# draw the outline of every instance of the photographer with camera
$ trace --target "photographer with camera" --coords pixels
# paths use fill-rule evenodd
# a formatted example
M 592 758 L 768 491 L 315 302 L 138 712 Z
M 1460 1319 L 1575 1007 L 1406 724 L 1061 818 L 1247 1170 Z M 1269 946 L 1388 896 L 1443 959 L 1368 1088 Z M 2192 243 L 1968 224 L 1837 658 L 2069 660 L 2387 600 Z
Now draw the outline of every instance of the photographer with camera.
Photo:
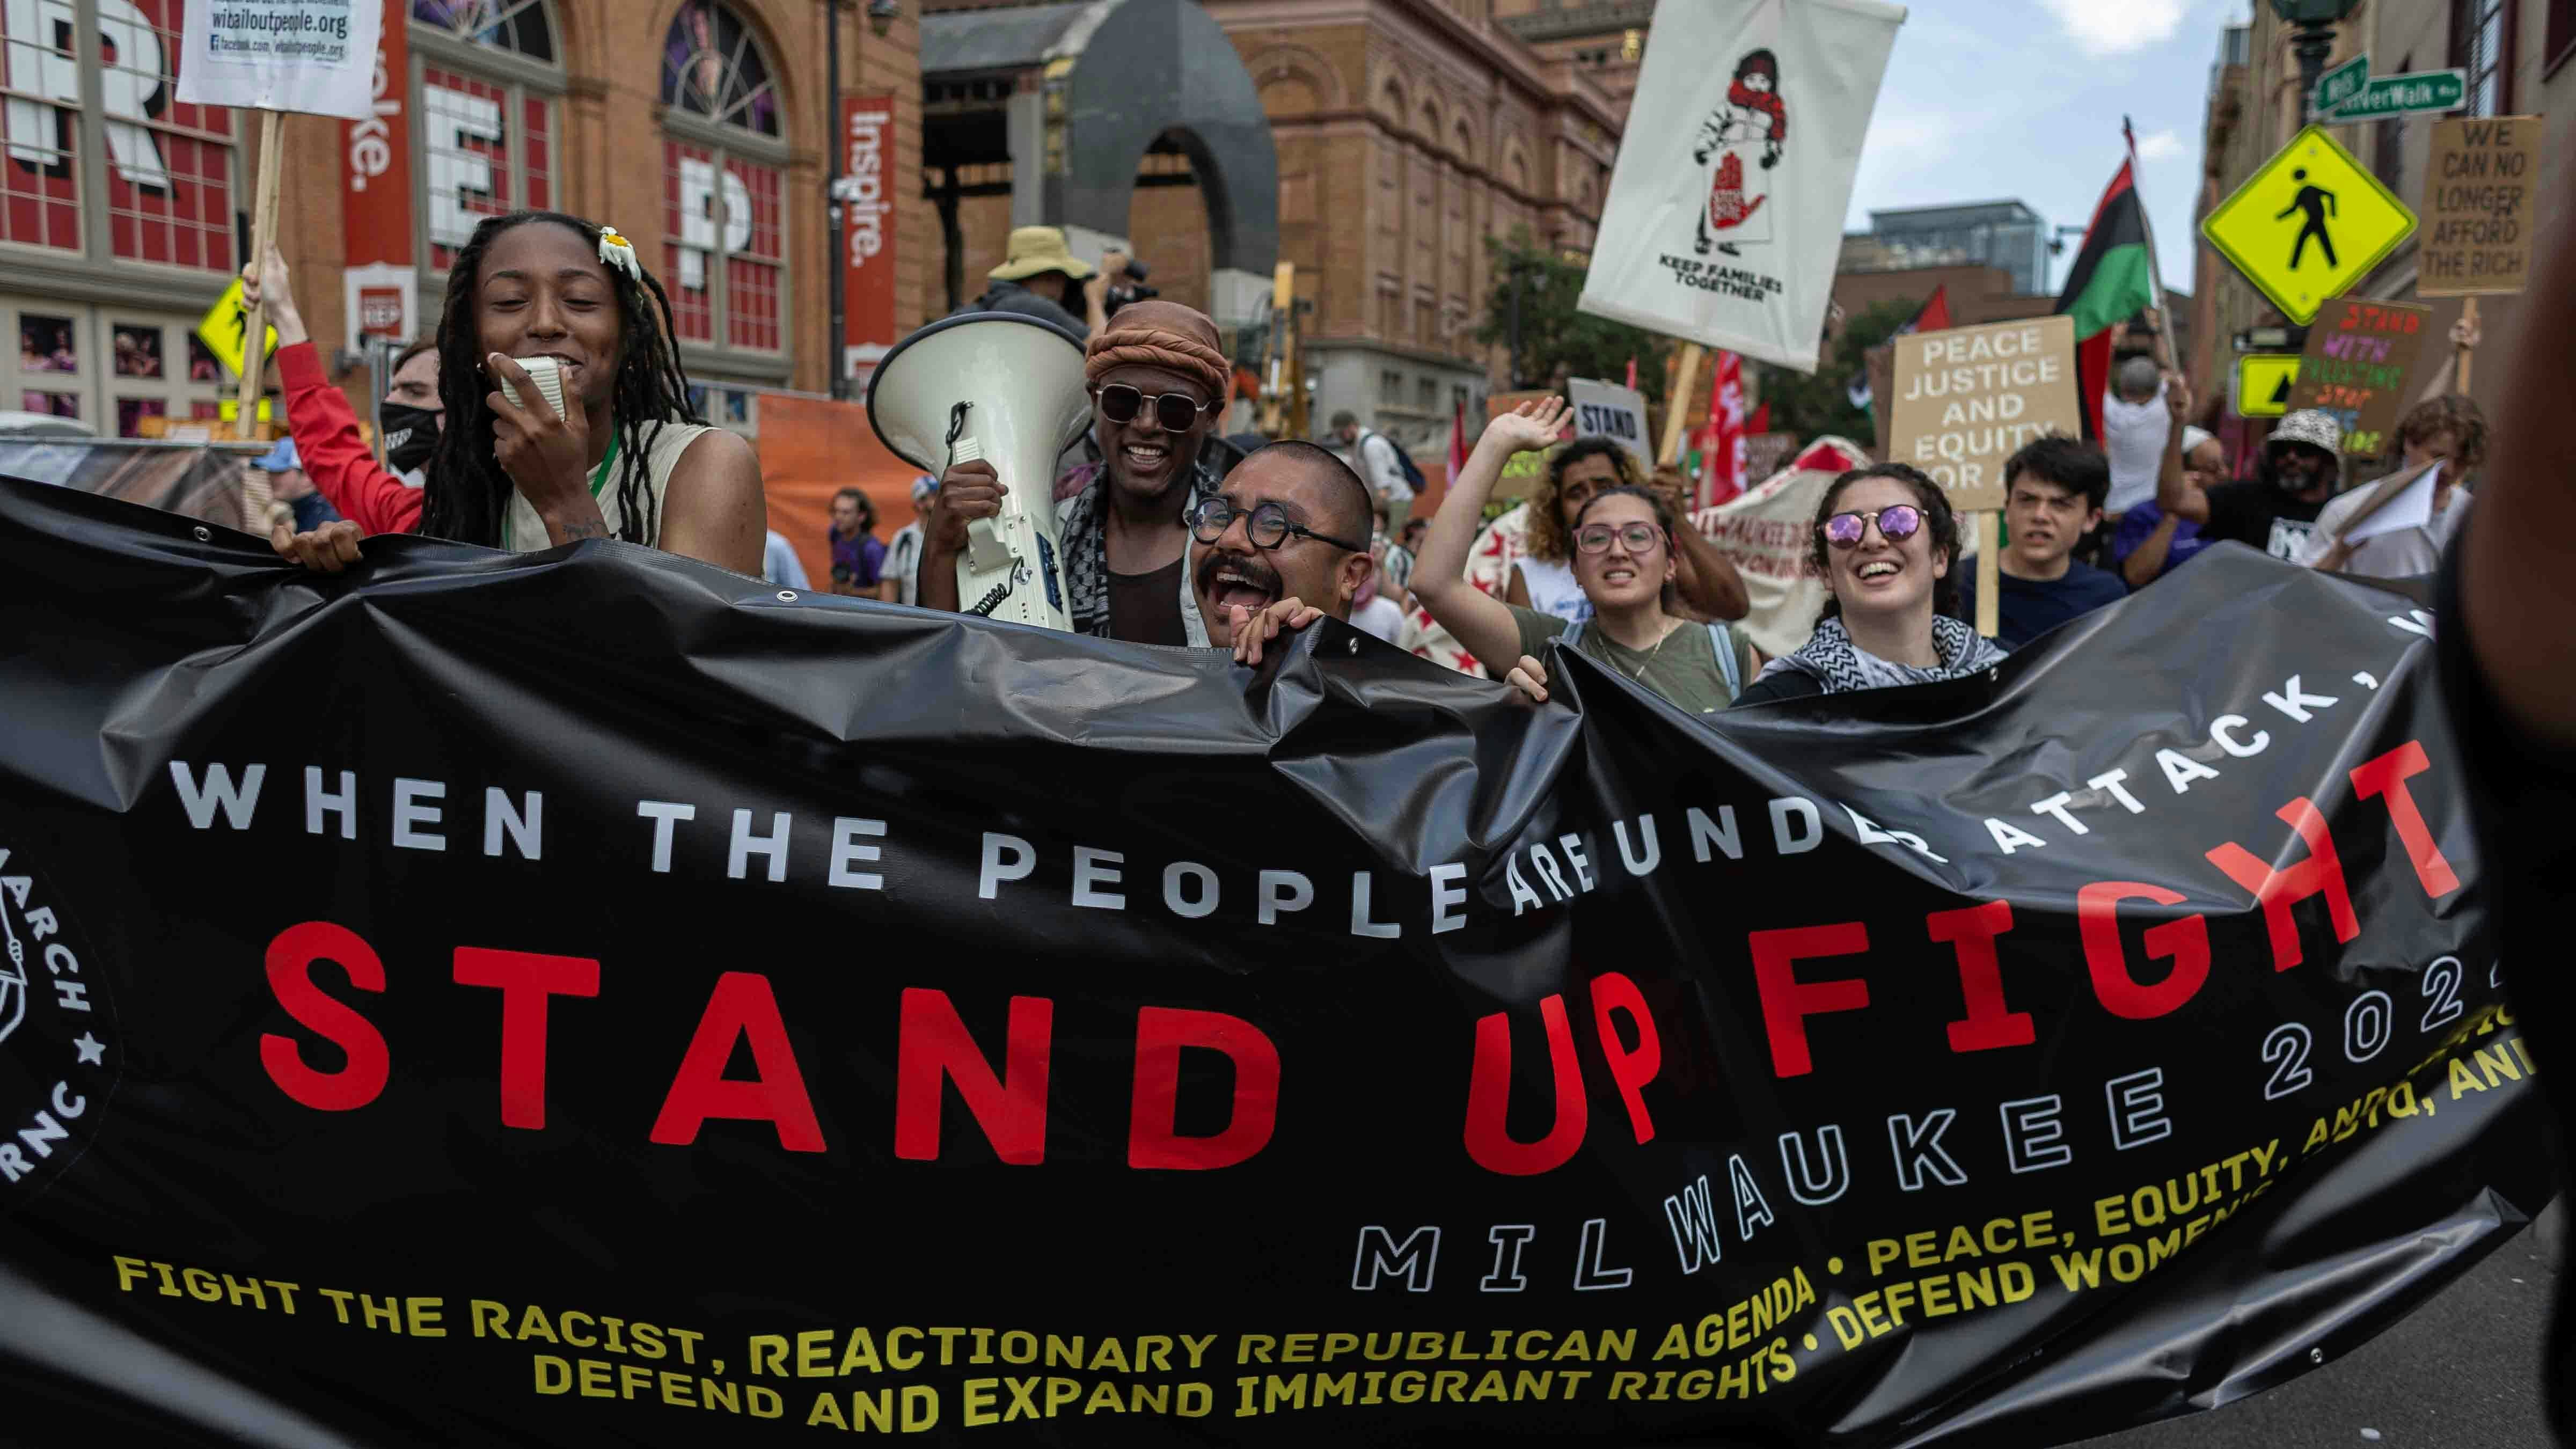
M 1107 304 L 1111 277 L 1126 268 L 1141 278 L 1143 270 L 1117 251 L 1104 257 L 1104 268 L 1098 270 L 1072 256 L 1062 229 L 1048 226 L 1016 227 L 1009 235 L 1005 261 L 988 273 L 988 289 L 952 314 L 999 311 L 1033 316 L 1057 326 L 1084 343 L 1104 326 L 1111 307 Z

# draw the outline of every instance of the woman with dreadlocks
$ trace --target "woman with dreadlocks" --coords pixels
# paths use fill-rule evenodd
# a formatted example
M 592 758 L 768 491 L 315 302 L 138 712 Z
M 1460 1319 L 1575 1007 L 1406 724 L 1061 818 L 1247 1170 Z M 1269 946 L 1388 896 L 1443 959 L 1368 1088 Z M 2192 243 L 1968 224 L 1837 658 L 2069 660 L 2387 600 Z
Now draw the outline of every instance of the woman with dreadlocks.
M 666 294 L 615 230 L 556 212 L 523 211 L 483 220 L 454 262 L 437 336 L 444 421 L 410 528 L 425 535 L 526 552 L 591 538 L 615 537 L 758 575 L 767 527 L 757 459 L 743 439 L 704 425 L 690 409 Z M 356 524 L 272 538 L 280 554 L 333 573 L 358 559 Z M 521 361 L 550 356 L 562 365 L 564 407 L 559 414 L 539 393 Z M 375 512 L 395 517 L 400 499 L 388 499 Z

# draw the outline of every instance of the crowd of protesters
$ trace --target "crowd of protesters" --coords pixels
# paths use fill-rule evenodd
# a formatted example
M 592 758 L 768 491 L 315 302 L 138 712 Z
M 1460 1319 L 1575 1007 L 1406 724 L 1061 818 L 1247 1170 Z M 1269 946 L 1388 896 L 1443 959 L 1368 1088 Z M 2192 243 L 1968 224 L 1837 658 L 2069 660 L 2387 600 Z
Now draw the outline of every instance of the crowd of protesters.
M 1551 646 L 1580 653 L 1689 712 L 1970 675 L 2232 540 L 2312 568 L 2385 579 L 2430 573 L 2468 512 L 2489 441 L 2478 408 L 2439 377 L 2401 423 L 2386 480 L 2346 489 L 2342 431 L 2322 410 L 2282 418 L 2233 478 L 2221 440 L 2192 425 L 2193 389 L 2142 352 L 2117 362 L 2101 399 L 2102 440 L 2040 437 L 2008 459 L 1993 638 L 1977 633 L 1977 573 L 1943 489 L 1919 471 L 1893 462 L 1845 471 L 1821 490 L 1804 563 L 1826 586 L 1803 645 L 1767 658 L 1743 627 L 1749 596 L 1734 564 L 1687 515 L 1678 474 L 1645 475 L 1627 448 L 1604 438 L 1567 438 L 1564 400 L 1534 401 L 1490 421 L 1435 506 L 1402 446 L 1341 412 L 1317 443 L 1218 437 L 1236 379 L 1215 324 L 1192 308 L 1160 299 L 1105 306 L 1101 274 L 1073 257 L 1053 228 L 1020 228 L 976 307 L 1037 316 L 1084 340 L 1092 427 L 1051 485 L 1070 616 L 1076 631 L 1134 643 L 1227 649 L 1255 664 L 1276 640 L 1328 614 L 1429 659 L 1500 678 L 1533 700 L 1549 699 Z M 369 449 L 344 396 L 325 379 L 276 253 L 243 278 L 276 320 L 291 436 L 256 463 L 295 518 L 273 533 L 280 554 L 331 573 L 358 562 L 368 533 L 414 532 L 521 551 L 611 536 L 807 588 L 794 543 L 770 529 L 751 448 L 693 414 L 662 288 L 612 228 L 554 212 L 491 217 L 461 253 L 436 333 L 400 353 L 383 402 L 384 451 Z M 831 500 L 829 593 L 953 613 L 968 525 L 1001 511 L 1003 481 L 979 458 L 913 480 L 913 519 L 887 539 L 867 492 L 845 487 Z M 1519 452 L 1544 453 L 1530 498 L 1493 516 L 1504 466 Z M 560 410 L 534 389 L 523 362 L 555 360 L 566 378 Z M 2430 495 L 2400 526 L 2363 527 L 2411 484 Z
M 2101 401 L 2101 443 L 2049 435 L 2009 458 L 1992 639 L 1982 634 L 1960 520 L 1936 481 L 1900 462 L 1850 468 L 1824 484 L 1806 531 L 1805 564 L 1825 586 L 1803 644 L 1767 659 L 1742 628 L 1749 596 L 1734 566 L 1686 516 L 1675 476 L 1644 477 L 1623 447 L 1565 436 L 1564 400 L 1528 402 L 1490 421 L 1428 518 L 1416 517 L 1423 481 L 1399 445 L 1341 413 L 1320 442 L 1215 437 L 1236 376 L 1209 317 L 1168 300 L 1106 306 L 1104 281 L 1051 228 L 1021 228 L 976 306 L 1039 317 L 1084 340 L 1092 429 L 1052 490 L 1074 629 L 1127 643 L 1228 649 L 1249 666 L 1328 614 L 1443 663 L 1490 673 L 1542 708 L 1566 654 L 1576 653 L 1690 714 L 1973 676 L 2231 542 L 2310 568 L 2391 580 L 2451 569 L 2442 584 L 2467 632 L 2445 630 L 2444 663 L 2477 762 L 2488 838 L 2517 818 L 2539 839 L 2567 808 L 2576 704 L 2568 634 L 2523 599 L 2569 592 L 2568 575 L 2541 558 L 2566 532 L 2565 429 L 2502 440 L 2515 463 L 2469 548 L 2452 549 L 2479 494 L 2490 429 L 2444 368 L 2395 430 L 2396 457 L 2356 471 L 2335 417 L 2314 409 L 2285 416 L 2233 474 L 2222 441 L 2194 425 L 2190 383 L 2141 354 L 2117 363 Z M 322 369 L 275 251 L 243 276 L 277 327 L 290 438 L 255 463 L 296 521 L 275 526 L 274 547 L 304 567 L 337 574 L 362 561 L 367 535 L 412 532 L 522 553 L 609 537 L 803 585 L 793 546 L 768 527 L 759 467 L 749 444 L 694 415 L 664 290 L 613 228 L 556 212 L 487 218 L 458 255 L 436 331 L 396 359 L 379 455 Z M 978 459 L 912 483 L 913 522 L 882 542 L 874 503 L 856 487 L 833 499 L 830 593 L 953 613 L 968 525 L 1001 511 L 1002 479 Z M 2530 935 L 2563 864 L 2552 851 L 2504 873 L 2508 933 Z M 2564 394 L 2565 351 L 2530 348 L 2516 415 L 2534 418 Z M 1488 503 L 1514 454 L 1546 453 L 1535 496 L 1489 520 Z M 2548 306 L 2576 308 L 2576 260 L 2559 251 Z M 563 405 L 549 403 L 526 367 L 541 358 L 561 366 Z M 2557 1360 L 2576 1371 L 2576 1337 L 2563 1328 Z M 2479 340 L 2464 323 L 2453 357 Z

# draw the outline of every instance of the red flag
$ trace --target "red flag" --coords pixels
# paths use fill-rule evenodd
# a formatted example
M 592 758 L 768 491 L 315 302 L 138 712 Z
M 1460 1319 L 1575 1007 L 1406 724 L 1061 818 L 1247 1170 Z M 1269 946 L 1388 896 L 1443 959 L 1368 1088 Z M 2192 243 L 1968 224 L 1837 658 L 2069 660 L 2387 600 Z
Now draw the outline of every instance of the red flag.
M 1636 390 L 1638 373 L 1637 360 L 1632 356 L 1626 364 L 1625 386 L 1632 391 Z
M 1718 351 L 1710 414 L 1714 443 L 1709 454 L 1699 506 L 1718 506 L 1738 496 L 1744 489 L 1746 419 L 1740 357 L 1730 351 Z
M 1449 485 L 1455 485 L 1467 462 L 1468 449 L 1465 437 L 1465 404 L 1463 398 L 1455 398 L 1453 402 L 1453 432 L 1449 443 L 1447 464 Z
M 1754 413 L 1746 428 L 1747 436 L 1760 436 L 1770 433 L 1770 403 L 1766 400 Z
M 1923 305 L 1916 317 L 1905 330 L 1909 332 L 1925 332 L 1947 330 L 1953 326 L 1946 300 L 1946 284 L 1941 284 Z

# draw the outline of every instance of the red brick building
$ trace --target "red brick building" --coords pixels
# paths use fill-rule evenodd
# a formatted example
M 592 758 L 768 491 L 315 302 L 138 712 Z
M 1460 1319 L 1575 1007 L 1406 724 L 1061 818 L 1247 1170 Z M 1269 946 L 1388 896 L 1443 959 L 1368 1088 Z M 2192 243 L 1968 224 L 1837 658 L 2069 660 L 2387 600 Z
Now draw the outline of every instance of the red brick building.
M 386 0 L 410 52 L 393 106 L 412 180 L 407 201 L 422 328 L 435 325 L 449 259 L 481 216 L 528 205 L 561 209 L 618 226 L 671 292 L 691 376 L 711 384 L 710 415 L 756 430 L 756 387 L 827 387 L 826 267 L 838 256 L 825 212 L 826 151 L 834 130 L 825 89 L 825 12 L 822 0 Z M 0 320 L 18 331 L 14 403 L 74 415 L 103 434 L 136 433 L 146 416 L 211 416 L 225 380 L 190 332 L 238 268 L 257 162 L 255 117 L 177 103 L 174 64 L 185 6 L 211 0 L 15 0 L 0 8 L 0 81 L 9 156 L 0 170 Z M 281 239 L 304 315 L 326 355 L 349 340 L 341 271 L 348 258 L 344 190 L 353 161 L 343 121 L 292 115 L 285 124 Z M 912 4 L 877 36 L 862 4 L 844 5 L 840 28 L 843 91 L 894 93 L 891 174 L 917 175 L 920 91 Z M 919 206 L 900 204 L 892 218 L 898 324 L 923 320 L 936 236 Z

